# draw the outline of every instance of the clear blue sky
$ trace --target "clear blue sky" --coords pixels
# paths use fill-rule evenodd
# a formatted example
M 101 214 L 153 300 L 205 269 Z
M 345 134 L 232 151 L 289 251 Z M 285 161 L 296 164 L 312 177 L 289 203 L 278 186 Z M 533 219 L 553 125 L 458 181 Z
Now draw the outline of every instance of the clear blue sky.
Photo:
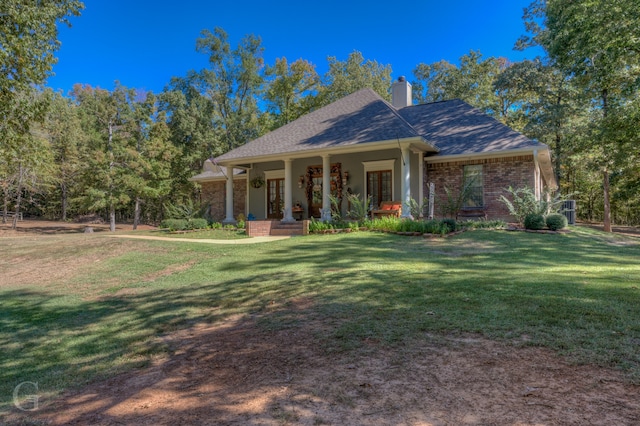
M 456 64 L 459 57 L 473 50 L 480 50 L 484 56 L 503 56 L 515 61 L 536 56 L 537 51 L 518 52 L 513 50 L 514 43 L 524 31 L 522 18 L 523 10 L 532 0 L 408 0 L 404 1 L 350 0 L 297 1 L 215 0 L 84 0 L 85 9 L 80 17 L 72 19 L 72 27 L 61 26 L 59 38 L 63 45 L 57 54 L 59 61 L 46 85 L 66 94 L 76 82 L 112 90 L 116 79 L 128 87 L 160 92 L 173 76 L 183 76 L 191 69 L 199 70 L 207 66 L 207 57 L 195 51 L 195 41 L 203 29 L 223 28 L 229 35 L 233 48 L 244 35 L 251 34 L 261 37 L 266 65 L 274 64 L 275 58 L 286 57 L 289 62 L 302 58 L 312 62 L 320 75 L 326 72 L 328 55 L 344 61 L 353 50 L 361 51 L 364 58 L 391 65 L 393 80 L 403 74 L 411 81 L 413 69 L 420 63 L 431 63 L 444 59 Z

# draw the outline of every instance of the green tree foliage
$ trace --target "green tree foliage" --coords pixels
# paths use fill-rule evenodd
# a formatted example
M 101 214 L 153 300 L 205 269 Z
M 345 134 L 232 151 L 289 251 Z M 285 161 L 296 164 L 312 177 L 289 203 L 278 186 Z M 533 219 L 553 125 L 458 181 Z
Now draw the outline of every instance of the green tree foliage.
M 289 65 L 286 58 L 278 58 L 273 66 L 266 67 L 265 74 L 268 80 L 265 99 L 268 103 L 267 109 L 273 118 L 271 128 L 277 128 L 294 120 L 307 113 L 313 108 L 320 84 L 320 78 L 315 69 L 314 65 L 304 59 L 298 59 Z
M 434 102 L 453 99 L 461 99 L 473 106 L 481 109 L 498 119 L 505 121 L 510 108 L 510 102 L 498 92 L 494 86 L 495 81 L 507 64 L 505 59 L 491 57 L 484 60 L 480 51 L 472 51 L 461 57 L 459 67 L 446 61 L 442 61 L 431 64 L 419 63 L 413 72 L 416 79 L 413 83 L 414 88 L 413 93 L 415 100 L 420 103 L 427 102 Z
M 340 61 L 335 57 L 328 57 L 328 61 L 329 69 L 323 77 L 323 84 L 318 96 L 318 106 L 324 106 L 364 88 L 370 88 L 376 92 L 385 99 L 391 100 L 389 90 L 391 83 L 391 65 L 381 65 L 376 61 L 365 59 L 360 51 L 354 51 L 348 57 L 346 61 Z
M 71 204 L 79 195 L 79 180 L 83 170 L 83 159 L 86 140 L 80 124 L 80 119 L 78 115 L 78 107 L 72 103 L 70 99 L 64 97 L 58 93 L 50 93 L 51 99 L 51 104 L 42 128 L 45 137 L 49 143 L 54 162 L 53 177 L 55 188 L 44 201 L 46 205 L 45 214 L 62 219 L 63 221 L 67 220 L 69 213 L 77 212 L 77 206 Z
M 640 3 L 634 0 L 536 0 L 529 7 L 525 16 L 526 24 L 530 35 L 521 38 L 518 44 L 522 47 L 539 45 L 544 48 L 555 65 L 570 77 L 573 84 L 588 95 L 590 102 L 590 124 L 587 135 L 579 149 L 590 154 L 586 155 L 602 172 L 604 206 L 603 210 L 605 229 L 611 231 L 610 173 L 627 168 L 630 163 L 637 161 L 637 150 L 630 149 L 634 142 L 628 136 L 637 132 L 636 124 L 624 119 L 635 114 L 634 100 L 638 98 L 640 87 L 640 38 L 637 33 L 640 26 Z
M 59 23 L 69 24 L 68 17 L 73 15 L 78 16 L 84 6 L 82 2 L 71 0 L 3 0 L 0 4 L 0 133 L 3 137 L 3 144 L 18 144 L 26 141 L 32 122 L 43 119 L 46 108 L 46 98 L 39 98 L 37 103 L 30 96 L 21 94 L 30 92 L 32 86 L 42 84 L 51 73 L 52 68 L 56 61 L 54 54 L 61 44 L 57 39 Z

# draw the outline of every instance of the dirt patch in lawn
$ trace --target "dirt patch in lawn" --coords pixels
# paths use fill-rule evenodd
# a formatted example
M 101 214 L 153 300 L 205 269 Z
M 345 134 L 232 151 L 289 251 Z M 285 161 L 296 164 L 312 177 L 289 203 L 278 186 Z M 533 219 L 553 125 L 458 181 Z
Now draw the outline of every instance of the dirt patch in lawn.
M 71 424 L 113 425 L 120 424 L 155 425 L 190 424 L 233 425 L 583 425 L 631 425 L 640 423 L 640 387 L 625 383 L 620 373 L 602 368 L 570 365 L 549 350 L 529 347 L 519 348 L 475 337 L 437 337 L 429 335 L 399 348 L 382 347 L 377 341 L 364 341 L 360 350 L 343 353 L 331 348 L 324 337 L 329 333 L 323 322 L 304 321 L 302 326 L 267 331 L 256 318 L 238 317 L 219 325 L 201 325 L 164 337 L 169 349 L 167 357 L 146 368 L 119 375 L 63 396 L 55 401 L 44 401 L 37 412 L 13 414 L 12 421 L 54 425 Z M 300 316 L 306 315 L 305 302 L 301 302 Z
M 13 231 L 11 221 L 5 224 L 0 223 L 0 237 L 11 236 L 17 236 L 33 234 L 48 235 L 54 235 L 78 233 L 84 233 L 86 228 L 90 228 L 95 232 L 109 232 L 109 223 L 83 223 L 54 221 L 35 219 L 27 219 L 17 222 L 17 228 Z M 118 223 L 116 226 L 116 232 L 121 231 L 132 231 L 132 224 L 124 224 Z M 156 227 L 148 225 L 139 225 L 137 230 L 144 230 L 157 229 Z

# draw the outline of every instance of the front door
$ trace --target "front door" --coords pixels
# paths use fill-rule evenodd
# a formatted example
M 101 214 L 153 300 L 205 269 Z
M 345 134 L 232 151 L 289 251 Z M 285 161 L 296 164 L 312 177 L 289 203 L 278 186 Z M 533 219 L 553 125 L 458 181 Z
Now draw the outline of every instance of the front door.
M 272 219 L 283 219 L 284 197 L 284 179 L 280 178 L 278 179 L 267 179 L 267 186 L 268 197 L 267 204 L 267 218 Z
M 323 200 L 323 192 L 322 188 L 323 180 L 323 166 L 311 166 L 307 168 L 307 191 L 308 213 L 309 218 L 313 217 L 317 218 L 321 217 L 321 213 Z M 341 205 L 342 199 L 342 184 L 341 163 L 331 164 L 330 177 L 330 183 L 331 187 L 330 192 L 333 197 L 338 200 L 338 204 Z

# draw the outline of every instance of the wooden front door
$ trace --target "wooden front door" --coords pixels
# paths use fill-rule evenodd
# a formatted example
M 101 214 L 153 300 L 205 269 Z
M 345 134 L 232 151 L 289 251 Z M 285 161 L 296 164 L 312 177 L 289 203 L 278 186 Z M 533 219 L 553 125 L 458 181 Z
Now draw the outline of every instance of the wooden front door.
M 267 218 L 272 219 L 283 219 L 284 195 L 284 179 L 278 179 L 268 179 L 267 182 Z

